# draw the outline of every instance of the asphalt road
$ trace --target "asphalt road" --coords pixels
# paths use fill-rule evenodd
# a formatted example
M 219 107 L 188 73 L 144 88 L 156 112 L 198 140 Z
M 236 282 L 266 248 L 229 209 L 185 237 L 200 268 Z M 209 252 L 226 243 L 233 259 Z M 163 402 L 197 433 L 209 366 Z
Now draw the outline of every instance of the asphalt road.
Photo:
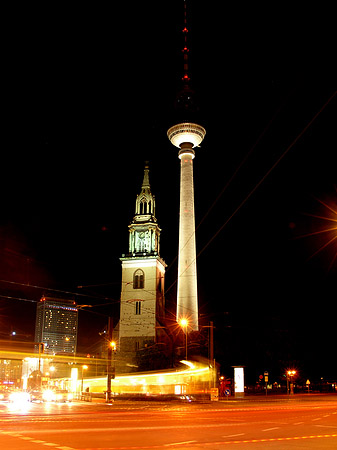
M 145 449 L 251 449 L 337 449 L 337 395 L 323 395 L 300 397 L 295 396 L 289 399 L 285 398 L 261 399 L 238 401 L 224 401 L 208 403 L 148 402 L 116 402 L 111 405 L 94 403 L 50 404 L 29 404 L 22 408 L 4 403 L 0 403 L 0 448 L 8 450 L 41 450 L 49 447 L 60 450 Z

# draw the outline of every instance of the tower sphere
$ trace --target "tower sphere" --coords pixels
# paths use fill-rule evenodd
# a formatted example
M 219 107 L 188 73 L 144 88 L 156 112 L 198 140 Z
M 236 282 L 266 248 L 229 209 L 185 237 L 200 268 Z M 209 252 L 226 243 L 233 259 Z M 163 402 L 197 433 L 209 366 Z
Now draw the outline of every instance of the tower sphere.
M 172 144 L 180 149 L 183 143 L 191 143 L 193 148 L 201 144 L 206 134 L 206 130 L 201 126 L 197 124 L 189 122 L 184 122 L 178 124 L 171 127 L 167 132 L 168 137 Z

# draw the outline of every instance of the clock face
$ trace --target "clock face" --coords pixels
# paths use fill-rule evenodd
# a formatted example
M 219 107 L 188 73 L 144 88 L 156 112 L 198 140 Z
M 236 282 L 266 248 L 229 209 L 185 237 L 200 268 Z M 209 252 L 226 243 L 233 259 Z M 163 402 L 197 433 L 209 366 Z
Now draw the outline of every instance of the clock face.
M 139 235 L 140 239 L 144 239 L 145 235 L 144 232 L 141 232 Z

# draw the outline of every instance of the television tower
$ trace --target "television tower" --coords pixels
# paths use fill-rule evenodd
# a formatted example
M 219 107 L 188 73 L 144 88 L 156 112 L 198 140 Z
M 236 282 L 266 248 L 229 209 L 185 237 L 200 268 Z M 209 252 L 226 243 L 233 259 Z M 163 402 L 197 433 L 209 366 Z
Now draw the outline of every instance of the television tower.
M 184 0 L 184 26 L 183 30 L 184 40 L 183 57 L 184 61 L 183 88 L 177 95 L 175 104 L 178 115 L 179 123 L 171 127 L 167 132 L 168 137 L 172 144 L 179 148 L 178 155 L 180 162 L 180 200 L 179 233 L 178 269 L 177 292 L 177 305 L 176 320 L 186 319 L 188 323 L 186 330 L 191 331 L 198 331 L 198 304 L 197 279 L 195 224 L 194 197 L 193 162 L 195 155 L 195 149 L 203 141 L 206 131 L 202 126 L 194 122 L 195 114 L 198 110 L 194 92 L 189 86 L 188 61 L 188 52 L 187 37 L 188 31 L 186 14 L 187 8 Z

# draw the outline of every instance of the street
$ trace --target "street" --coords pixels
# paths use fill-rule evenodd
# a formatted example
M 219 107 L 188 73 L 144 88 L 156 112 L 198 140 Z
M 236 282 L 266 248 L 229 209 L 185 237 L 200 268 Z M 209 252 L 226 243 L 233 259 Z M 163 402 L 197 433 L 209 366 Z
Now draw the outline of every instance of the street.
M 20 407 L 7 403 L 0 403 L 0 447 L 7 450 L 40 450 L 48 447 L 61 450 L 153 449 L 157 448 L 180 449 L 273 449 L 337 449 L 337 395 L 314 395 L 273 398 L 265 399 L 259 398 L 213 402 L 195 403 L 147 401 L 116 401 L 110 405 L 94 402 L 90 403 L 80 402 L 56 404 L 52 403 L 30 403 Z

